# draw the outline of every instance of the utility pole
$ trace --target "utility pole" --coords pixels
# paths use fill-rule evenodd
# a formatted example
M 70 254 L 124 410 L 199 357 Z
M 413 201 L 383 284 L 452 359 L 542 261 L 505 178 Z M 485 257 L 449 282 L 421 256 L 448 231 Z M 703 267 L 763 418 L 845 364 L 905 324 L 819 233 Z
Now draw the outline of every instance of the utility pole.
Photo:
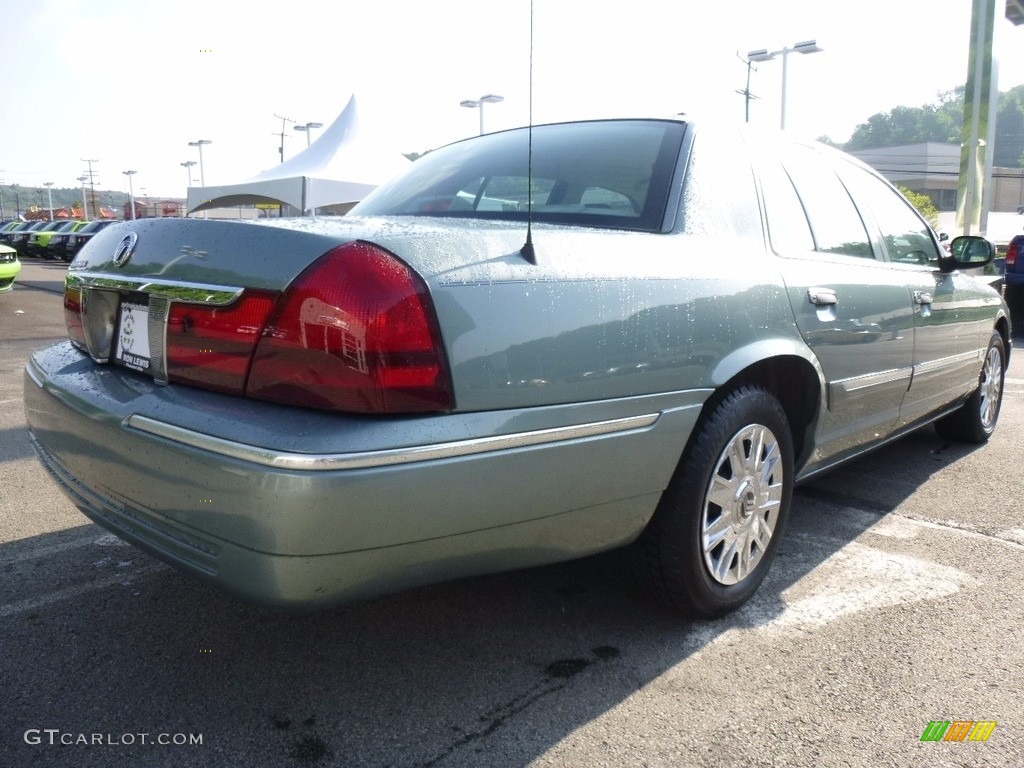
M 751 72 L 756 70 L 750 60 L 743 58 L 737 51 L 736 56 L 745 63 L 747 68 L 746 83 L 745 89 L 741 90 L 736 90 L 735 93 L 745 96 L 745 122 L 749 123 L 750 104 L 751 100 L 759 98 L 750 91 L 750 86 Z
M 88 163 L 88 175 L 90 186 L 93 210 L 97 217 L 100 218 L 100 211 L 96 201 L 94 173 L 92 167 L 92 163 L 98 163 L 99 159 L 83 159 L 80 161 Z
M 285 128 L 287 122 L 295 123 L 295 120 L 282 116 L 275 113 L 275 117 L 282 120 L 282 128 L 280 133 L 273 133 L 271 134 L 280 136 L 280 149 L 279 147 L 280 162 L 284 163 L 284 140 L 286 136 Z

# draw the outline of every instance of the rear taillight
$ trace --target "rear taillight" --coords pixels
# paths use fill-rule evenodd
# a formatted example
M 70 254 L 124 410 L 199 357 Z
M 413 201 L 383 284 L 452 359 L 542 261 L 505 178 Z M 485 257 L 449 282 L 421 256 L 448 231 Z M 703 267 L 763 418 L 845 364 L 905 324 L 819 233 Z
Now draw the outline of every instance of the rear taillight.
M 172 303 L 167 319 L 166 340 L 166 368 L 168 381 L 195 385 L 218 391 L 241 395 L 245 388 L 245 380 L 257 341 L 277 296 L 276 292 L 246 291 L 244 295 L 228 307 L 214 307 L 177 303 Z
M 289 286 L 272 313 L 256 351 L 246 391 L 247 396 L 275 402 L 349 412 L 380 413 L 439 411 L 452 409 L 451 386 L 437 324 L 425 285 L 413 271 L 391 254 L 372 245 L 355 242 L 333 249 L 310 266 Z
M 1005 267 L 1008 268 L 1014 267 L 1020 250 L 1021 241 L 1018 237 L 1014 237 L 1009 244 L 1005 256 Z

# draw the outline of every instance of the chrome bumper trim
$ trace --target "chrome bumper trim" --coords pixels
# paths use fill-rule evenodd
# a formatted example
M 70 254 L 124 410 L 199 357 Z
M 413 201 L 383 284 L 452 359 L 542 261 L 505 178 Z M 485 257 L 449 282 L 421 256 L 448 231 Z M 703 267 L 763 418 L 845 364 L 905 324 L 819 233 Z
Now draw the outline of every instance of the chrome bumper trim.
M 608 435 L 649 428 L 655 424 L 660 413 L 562 427 L 388 450 L 335 454 L 308 454 L 277 451 L 227 440 L 162 422 L 145 416 L 131 415 L 122 422 L 124 427 L 160 437 L 201 450 L 275 469 L 311 471 L 333 471 L 372 468 L 459 457 Z

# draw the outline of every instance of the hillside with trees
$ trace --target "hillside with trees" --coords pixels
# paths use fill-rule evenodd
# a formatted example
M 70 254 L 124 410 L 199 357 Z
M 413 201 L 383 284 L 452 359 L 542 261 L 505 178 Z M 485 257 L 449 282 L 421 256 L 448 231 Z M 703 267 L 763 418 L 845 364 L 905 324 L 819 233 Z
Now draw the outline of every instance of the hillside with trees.
M 871 149 L 914 143 L 937 142 L 959 144 L 963 112 L 964 86 L 939 94 L 938 103 L 914 107 L 898 106 L 888 112 L 875 114 L 857 126 L 848 142 L 839 146 L 848 151 Z M 999 94 L 993 153 L 993 165 L 1000 167 L 1024 167 L 1024 84 Z

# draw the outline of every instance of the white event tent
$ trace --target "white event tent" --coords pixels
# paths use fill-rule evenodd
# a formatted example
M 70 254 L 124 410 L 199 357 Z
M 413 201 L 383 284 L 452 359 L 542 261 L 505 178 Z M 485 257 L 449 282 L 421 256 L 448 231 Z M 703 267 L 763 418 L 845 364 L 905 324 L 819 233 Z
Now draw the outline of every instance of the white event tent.
M 360 129 L 354 95 L 344 109 L 329 127 L 307 148 L 290 159 L 238 184 L 188 188 L 187 205 L 189 213 L 217 208 L 264 203 L 285 203 L 306 215 L 323 206 L 357 202 L 375 188 L 407 168 L 410 161 L 399 153 L 386 150 Z

